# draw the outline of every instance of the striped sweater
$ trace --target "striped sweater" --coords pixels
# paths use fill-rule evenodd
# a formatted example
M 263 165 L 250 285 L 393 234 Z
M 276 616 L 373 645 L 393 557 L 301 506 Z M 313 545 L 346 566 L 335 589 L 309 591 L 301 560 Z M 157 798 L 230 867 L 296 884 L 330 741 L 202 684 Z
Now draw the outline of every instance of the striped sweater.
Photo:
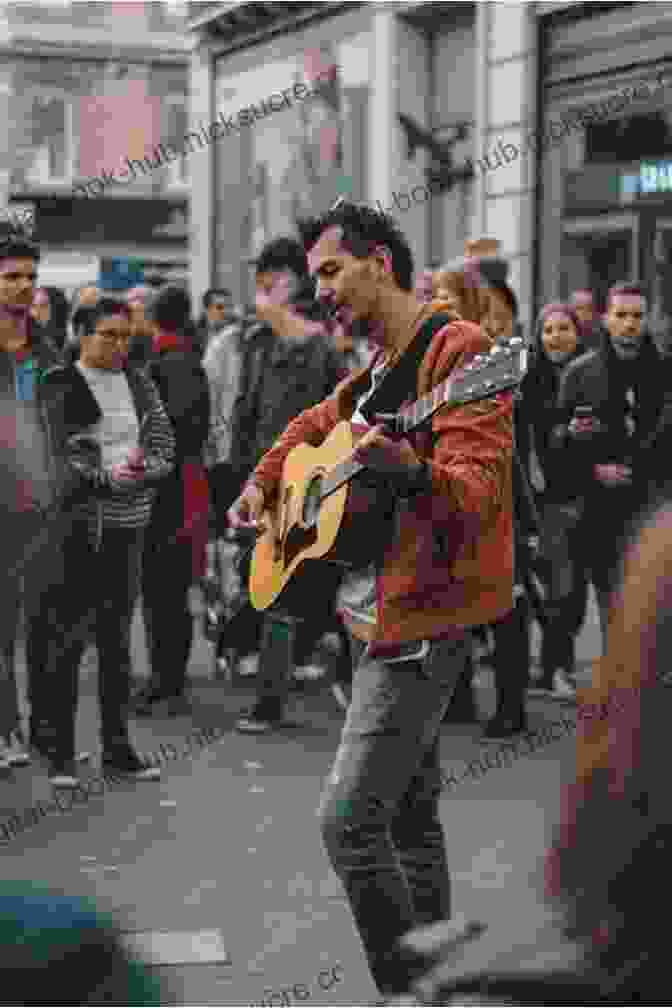
M 54 400 L 58 402 L 59 449 L 69 477 L 68 507 L 74 517 L 88 518 L 100 533 L 103 526 L 130 529 L 142 529 L 148 524 L 158 484 L 174 469 L 175 441 L 173 430 L 155 385 L 148 376 L 139 370 L 131 368 L 124 371 L 139 426 L 139 444 L 145 455 L 145 471 L 138 483 L 130 490 L 115 480 L 110 470 L 103 466 L 101 449 L 95 434 L 102 417 L 100 406 L 82 372 L 75 365 L 51 371 L 46 377 Z

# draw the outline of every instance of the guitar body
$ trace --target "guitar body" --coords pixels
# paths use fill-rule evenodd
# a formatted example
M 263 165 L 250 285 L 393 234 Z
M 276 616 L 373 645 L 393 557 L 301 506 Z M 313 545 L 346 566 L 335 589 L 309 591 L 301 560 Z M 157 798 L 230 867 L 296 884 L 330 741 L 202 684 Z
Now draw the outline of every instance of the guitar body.
M 264 513 L 265 532 L 256 541 L 250 570 L 249 595 L 255 609 L 264 610 L 280 598 L 284 606 L 292 610 L 306 590 L 319 590 L 319 567 L 314 561 L 330 562 L 344 568 L 364 566 L 382 550 L 388 533 L 389 494 L 374 485 L 366 485 L 360 480 L 341 486 L 319 504 L 319 489 L 324 478 L 333 468 L 351 458 L 356 442 L 350 423 L 342 420 L 319 447 L 303 444 L 292 449 L 285 461 L 275 510 Z

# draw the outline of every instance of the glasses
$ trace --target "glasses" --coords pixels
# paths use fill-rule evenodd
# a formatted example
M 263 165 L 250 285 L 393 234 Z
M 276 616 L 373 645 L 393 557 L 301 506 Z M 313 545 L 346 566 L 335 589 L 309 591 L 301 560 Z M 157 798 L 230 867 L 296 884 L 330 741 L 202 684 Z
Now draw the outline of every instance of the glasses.
M 111 345 L 115 343 L 122 343 L 124 344 L 128 342 L 128 334 L 121 334 L 114 331 L 106 330 L 97 330 L 97 334 L 106 344 Z

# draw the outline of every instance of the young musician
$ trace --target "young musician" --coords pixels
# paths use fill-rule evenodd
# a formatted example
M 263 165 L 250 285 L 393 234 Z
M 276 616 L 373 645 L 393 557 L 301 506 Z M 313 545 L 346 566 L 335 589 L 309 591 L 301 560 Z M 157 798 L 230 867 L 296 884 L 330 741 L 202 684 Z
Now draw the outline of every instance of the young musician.
M 366 399 L 393 371 L 436 306 L 418 304 L 413 292 L 413 259 L 407 242 L 392 219 L 369 208 L 341 201 L 320 218 L 304 222 L 301 229 L 312 275 L 318 279 L 318 294 L 343 325 L 364 319 L 379 350 L 368 366 L 343 380 L 329 398 L 295 418 L 257 466 L 228 516 L 234 526 L 262 531 L 262 513 L 272 502 L 289 450 L 302 443 L 319 444 L 342 419 L 365 428 L 355 454 L 368 471 L 397 491 L 393 527 L 382 558 L 373 568 L 348 572 L 341 590 L 341 608 L 352 635 L 355 664 L 352 697 L 334 767 L 321 802 L 322 833 L 328 855 L 345 888 L 376 985 L 384 996 L 405 991 L 408 982 L 396 942 L 411 928 L 451 917 L 450 882 L 438 809 L 441 781 L 438 755 L 439 727 L 470 649 L 468 627 L 496 620 L 512 608 L 512 406 L 510 393 L 434 415 L 430 430 L 396 441 L 379 424 L 366 428 Z M 422 397 L 491 344 L 478 326 L 448 317 L 437 328 L 406 392 L 408 402 Z

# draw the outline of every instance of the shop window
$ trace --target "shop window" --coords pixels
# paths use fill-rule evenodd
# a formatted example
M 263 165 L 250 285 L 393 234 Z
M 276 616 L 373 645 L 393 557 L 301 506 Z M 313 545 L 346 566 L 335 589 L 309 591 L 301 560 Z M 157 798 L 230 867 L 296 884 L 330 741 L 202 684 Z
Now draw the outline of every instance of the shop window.
M 28 182 L 40 184 L 71 181 L 73 174 L 73 145 L 72 106 L 70 100 L 61 95 L 39 92 L 29 99 L 28 113 L 30 117 L 30 144 L 31 148 L 28 167 L 25 172 L 25 177 Z
M 669 156 L 672 151 L 672 134 L 664 113 L 659 112 L 648 115 L 635 116 L 603 123 L 594 123 L 586 126 L 586 163 L 631 163 L 635 161 L 649 159 L 661 159 Z

